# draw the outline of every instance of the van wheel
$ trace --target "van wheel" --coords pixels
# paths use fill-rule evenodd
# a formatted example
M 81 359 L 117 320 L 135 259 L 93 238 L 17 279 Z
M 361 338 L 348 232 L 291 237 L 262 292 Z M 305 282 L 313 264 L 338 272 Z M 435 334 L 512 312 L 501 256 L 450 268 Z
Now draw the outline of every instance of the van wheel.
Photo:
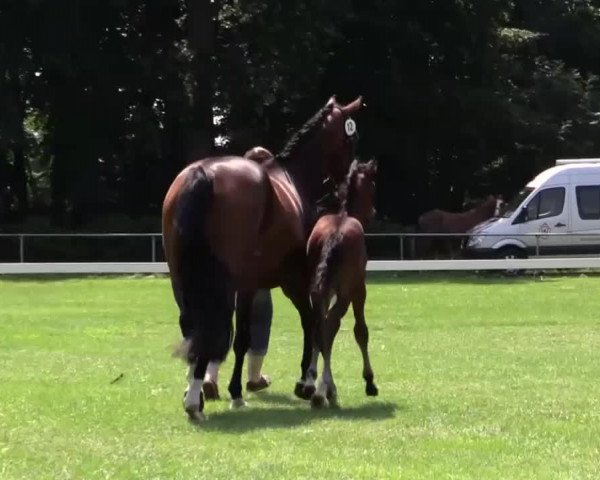
M 497 254 L 497 258 L 502 259 L 527 259 L 527 254 L 523 250 L 516 247 L 505 247 L 498 250 Z M 508 276 L 517 276 L 523 273 L 525 271 L 521 269 L 512 269 L 508 270 L 504 270 L 504 274 Z

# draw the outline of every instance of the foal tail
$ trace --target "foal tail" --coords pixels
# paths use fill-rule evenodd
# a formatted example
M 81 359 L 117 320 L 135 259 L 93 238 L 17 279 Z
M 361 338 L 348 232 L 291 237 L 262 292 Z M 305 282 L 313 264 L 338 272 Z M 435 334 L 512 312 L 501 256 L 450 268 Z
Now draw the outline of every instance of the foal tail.
M 320 259 L 311 286 L 311 301 L 315 304 L 322 302 L 325 309 L 329 309 L 329 301 L 331 300 L 332 290 L 342 259 L 343 252 L 342 248 L 343 234 L 338 230 L 326 238 L 321 251 Z
M 179 276 L 181 300 L 180 305 L 181 314 L 180 323 L 184 339 L 178 353 L 190 363 L 195 363 L 199 357 L 215 360 L 224 360 L 230 345 L 232 329 L 231 316 L 233 309 L 233 294 L 229 272 L 211 250 L 206 232 L 206 220 L 214 199 L 213 180 L 200 165 L 190 170 L 179 196 L 175 218 L 178 237 L 178 246 L 176 260 Z

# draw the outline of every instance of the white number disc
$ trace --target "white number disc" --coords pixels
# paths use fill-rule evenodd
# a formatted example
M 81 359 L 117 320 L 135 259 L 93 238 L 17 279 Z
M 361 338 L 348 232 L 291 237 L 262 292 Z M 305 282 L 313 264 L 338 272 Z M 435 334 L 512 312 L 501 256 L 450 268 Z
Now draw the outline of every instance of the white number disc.
M 345 133 L 349 136 L 353 136 L 356 132 L 356 124 L 354 120 L 350 118 L 348 118 L 345 122 Z

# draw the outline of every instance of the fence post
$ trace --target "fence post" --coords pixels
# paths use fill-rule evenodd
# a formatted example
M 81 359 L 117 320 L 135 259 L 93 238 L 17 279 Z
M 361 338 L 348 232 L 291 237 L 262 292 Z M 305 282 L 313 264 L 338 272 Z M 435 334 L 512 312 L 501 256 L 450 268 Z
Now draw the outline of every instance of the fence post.
M 401 234 L 399 235 L 400 249 L 400 260 L 404 260 L 404 248 L 403 235 Z
M 151 241 L 152 257 L 152 261 L 153 263 L 156 262 L 156 253 L 155 236 L 153 235 L 151 235 Z
M 19 235 L 19 253 L 20 263 L 24 263 L 24 235 Z

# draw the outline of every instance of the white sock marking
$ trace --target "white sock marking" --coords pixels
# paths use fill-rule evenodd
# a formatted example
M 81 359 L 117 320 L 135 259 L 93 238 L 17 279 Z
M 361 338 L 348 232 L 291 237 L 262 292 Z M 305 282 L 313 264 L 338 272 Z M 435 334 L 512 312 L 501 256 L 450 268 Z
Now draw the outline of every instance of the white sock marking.
M 188 378 L 188 388 L 184 403 L 186 409 L 194 407 L 199 407 L 200 403 L 200 395 L 202 388 L 203 380 L 194 378 L 194 373 L 196 366 L 195 364 L 189 366 L 187 378 Z

